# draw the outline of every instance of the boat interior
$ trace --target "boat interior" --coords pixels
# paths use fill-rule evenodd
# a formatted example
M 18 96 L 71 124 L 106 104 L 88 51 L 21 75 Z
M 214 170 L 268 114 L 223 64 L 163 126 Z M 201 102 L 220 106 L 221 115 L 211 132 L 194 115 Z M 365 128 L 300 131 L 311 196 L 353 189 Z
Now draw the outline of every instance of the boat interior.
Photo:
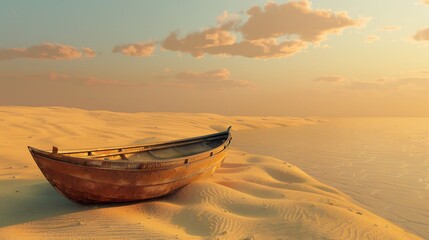
M 54 146 L 51 152 L 68 156 L 98 160 L 110 160 L 115 161 L 119 160 L 140 161 L 150 161 L 163 160 L 184 157 L 208 151 L 222 145 L 228 139 L 228 133 L 223 134 L 216 134 L 216 135 L 199 138 L 188 139 L 164 143 L 148 145 L 130 146 L 106 148 L 89 149 L 83 150 L 60 151 Z

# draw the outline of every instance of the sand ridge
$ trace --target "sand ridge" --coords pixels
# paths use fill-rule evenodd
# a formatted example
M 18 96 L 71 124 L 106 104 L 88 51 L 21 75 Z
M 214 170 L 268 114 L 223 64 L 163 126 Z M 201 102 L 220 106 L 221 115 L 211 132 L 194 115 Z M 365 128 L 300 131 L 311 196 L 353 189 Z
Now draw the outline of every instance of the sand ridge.
M 279 159 L 251 154 L 232 148 L 229 152 L 224 164 L 211 178 L 192 183 L 171 195 L 134 204 L 122 204 L 83 206 L 70 202 L 55 191 L 43 177 L 26 150 L 26 144 L 48 149 L 51 145 L 67 148 L 97 147 L 162 141 L 205 134 L 233 125 L 235 132 L 242 129 L 310 124 L 317 122 L 313 120 L 293 118 L 229 117 L 210 114 L 160 113 L 119 113 L 52 107 L 48 108 L 0 107 L 0 195 L 0 239 L 208 239 L 420 239 L 415 236 L 352 203 L 348 196 L 331 187 L 317 181 L 292 164 Z

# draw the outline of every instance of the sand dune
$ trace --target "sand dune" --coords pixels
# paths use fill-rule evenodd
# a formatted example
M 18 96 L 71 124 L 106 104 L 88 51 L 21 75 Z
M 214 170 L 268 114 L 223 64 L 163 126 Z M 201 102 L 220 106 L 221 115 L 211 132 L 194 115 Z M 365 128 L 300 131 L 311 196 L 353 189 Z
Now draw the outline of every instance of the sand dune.
M 223 166 L 209 179 L 192 183 L 172 195 L 134 204 L 126 204 L 83 206 L 72 203 L 56 192 L 43 177 L 26 149 L 27 144 L 48 149 L 53 145 L 63 148 L 77 148 L 154 142 L 205 134 L 224 129 L 231 124 L 235 132 L 243 129 L 314 124 L 313 120 L 292 118 L 228 117 L 210 114 L 150 113 L 119 113 L 62 108 L 0 107 L 0 227 L 0 239 L 207 239 L 420 239 L 393 224 L 352 203 L 348 196 L 312 178 L 292 164 L 274 158 L 249 154 L 234 148 L 230 150 Z

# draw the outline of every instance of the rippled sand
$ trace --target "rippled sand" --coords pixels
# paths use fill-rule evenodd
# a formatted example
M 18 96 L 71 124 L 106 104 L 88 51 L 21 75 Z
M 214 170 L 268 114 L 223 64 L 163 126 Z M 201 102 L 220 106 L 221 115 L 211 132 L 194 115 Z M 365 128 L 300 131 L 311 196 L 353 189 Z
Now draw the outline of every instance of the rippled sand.
M 235 136 L 235 146 L 254 153 L 272 155 L 282 159 L 286 158 L 317 179 L 339 189 L 370 210 L 429 240 L 429 119 L 421 118 L 374 118 L 370 119 L 360 118 L 353 119 L 329 119 L 323 123 L 292 128 L 263 129 L 238 132 Z M 266 143 L 265 139 L 272 139 Z
M 140 239 L 144 238 L 159 239 L 203 239 L 207 238 L 222 239 L 419 239 L 393 224 L 354 204 L 348 196 L 329 186 L 318 182 L 295 166 L 282 160 L 231 149 L 223 166 L 210 179 L 195 182 L 168 196 L 133 204 L 84 206 L 74 204 L 57 193 L 43 177 L 27 151 L 26 145 L 49 149 L 53 145 L 63 148 L 77 148 L 155 142 L 205 134 L 224 129 L 233 124 L 235 134 L 244 129 L 269 128 L 283 126 L 296 126 L 316 123 L 311 120 L 288 118 L 227 117 L 211 114 L 145 113 L 130 114 L 62 108 L 0 107 L 0 216 L 0 239 Z

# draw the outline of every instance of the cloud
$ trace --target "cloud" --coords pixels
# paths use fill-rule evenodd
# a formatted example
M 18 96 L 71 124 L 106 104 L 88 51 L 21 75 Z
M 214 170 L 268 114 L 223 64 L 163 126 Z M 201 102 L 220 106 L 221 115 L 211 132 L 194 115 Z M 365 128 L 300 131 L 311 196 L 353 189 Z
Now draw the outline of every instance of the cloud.
M 174 74 L 171 69 L 166 69 L 167 75 L 161 76 L 154 76 L 152 79 L 148 78 L 144 81 L 134 82 L 123 80 L 118 80 L 87 75 L 65 74 L 66 73 L 53 72 L 30 74 L 4 74 L 0 73 L 0 80 L 8 81 L 39 82 L 36 84 L 42 84 L 49 85 L 55 82 L 59 84 L 70 84 L 74 85 L 79 84 L 88 86 L 107 87 L 124 87 L 141 88 L 143 87 L 180 88 L 213 90 L 237 88 L 248 88 L 256 86 L 252 82 L 244 80 L 239 80 L 232 77 L 230 71 L 227 69 L 223 68 L 200 72 L 196 71 L 184 71 Z
M 429 28 L 424 28 L 426 29 L 422 29 L 418 31 L 417 32 L 416 34 L 411 37 L 416 41 L 429 41 Z
M 19 58 L 42 59 L 59 60 L 68 59 L 66 60 L 73 59 L 77 59 L 82 57 L 82 53 L 73 46 L 55 43 L 42 43 L 42 44 L 31 46 L 27 48 L 18 48 L 0 49 L 0 60 L 10 60 Z M 89 48 L 86 49 L 90 50 Z
M 238 25 L 241 20 L 241 15 L 232 13 L 234 14 L 229 13 L 226 11 L 224 11 L 222 15 L 216 18 L 218 25 L 222 26 L 225 28 L 231 28 Z
M 429 90 L 429 71 L 425 70 L 413 70 L 407 71 L 404 75 L 392 78 L 386 77 L 380 77 L 376 79 L 369 81 L 351 79 L 347 79 L 343 76 L 335 75 L 321 76 L 311 80 L 315 82 L 331 83 L 332 85 L 341 89 L 352 91 L 388 91 L 401 89 L 414 90 Z
M 236 87 L 251 87 L 255 85 L 250 82 L 243 80 L 236 80 L 231 78 L 230 70 L 226 69 L 216 69 L 202 72 L 198 72 L 192 71 L 181 72 L 177 74 L 173 77 L 174 82 L 169 85 L 190 88 L 195 88 L 195 87 L 207 89 L 231 88 Z
M 348 88 L 352 90 L 370 90 L 374 91 L 375 90 L 379 91 L 394 90 L 403 87 L 409 86 L 413 86 L 418 89 L 425 88 L 429 88 L 429 77 L 421 76 L 411 76 L 405 77 L 390 79 L 386 78 L 381 78 L 371 82 L 367 81 L 353 81 L 349 84 Z
M 67 80 L 71 77 L 68 75 L 55 72 L 51 72 L 47 74 L 47 78 L 54 81 L 65 80 Z M 38 76 L 42 79 L 46 78 L 45 75 L 44 76 L 43 74 Z
M 388 32 L 400 30 L 403 27 L 399 26 L 395 26 L 392 25 L 388 26 L 383 26 L 378 29 L 378 31 L 383 31 Z
M 22 74 L 4 75 L 0 75 L 1 78 L 10 80 L 27 81 L 44 81 L 49 80 L 47 81 L 64 82 L 74 82 L 84 84 L 90 86 L 134 86 L 138 85 L 130 82 L 116 80 L 105 78 L 101 78 L 93 76 L 72 75 L 55 72 L 48 72 L 50 73 L 30 74 Z
M 95 51 L 90 48 L 84 47 L 82 49 L 84 53 L 86 56 L 86 57 L 91 58 L 95 57 L 96 53 Z
M 77 76 L 75 79 L 84 83 L 87 85 L 91 85 L 94 86 L 98 85 L 111 86 L 123 86 L 121 87 L 130 86 L 134 86 L 136 85 L 128 82 L 110 79 L 100 78 L 92 76 L 85 76 L 81 77 Z
M 230 79 L 230 74 L 229 70 L 225 69 L 215 69 L 217 70 L 213 70 L 202 72 L 181 72 L 177 74 L 176 74 L 175 78 L 180 80 L 193 81 L 209 81 L 216 80 L 214 81 L 220 80 L 222 81 Z
M 379 36 L 374 35 L 370 35 L 366 37 L 365 42 L 368 43 L 372 43 L 379 40 Z
M 272 38 L 270 39 L 264 39 L 252 41 L 243 41 L 235 44 L 219 46 L 207 49 L 207 53 L 215 55 L 238 56 L 242 56 L 250 58 L 264 59 L 277 58 L 283 58 L 297 53 L 308 47 L 306 42 L 300 41 L 286 41 L 278 43 L 276 39 Z
M 429 0 L 421 0 L 421 2 L 422 4 L 429 5 Z
M 342 76 L 322 76 L 320 77 L 314 78 L 313 81 L 318 82 L 333 83 L 337 83 L 342 82 L 346 79 Z
M 217 18 L 218 26 L 190 33 L 181 38 L 177 32 L 170 33 L 161 43 L 163 48 L 167 50 L 183 52 L 188 53 L 195 57 L 201 57 L 206 54 L 228 56 L 241 56 L 249 58 L 269 59 L 272 58 L 282 58 L 290 56 L 299 52 L 307 48 L 309 44 L 314 44 L 319 47 L 321 41 L 325 40 L 329 34 L 338 33 L 349 27 L 356 27 L 362 25 L 364 21 L 351 19 L 346 12 L 333 12 L 329 10 L 313 10 L 308 0 L 300 0 L 302 1 L 288 2 L 283 4 L 267 3 L 262 10 L 259 6 L 252 7 L 247 11 L 248 19 L 243 23 L 241 23 L 241 18 L 226 12 L 221 16 Z
M 429 78 L 429 70 L 418 70 L 412 69 L 414 70 L 409 70 L 404 72 L 404 74 L 406 74 L 412 76 L 428 76 Z
M 192 33 L 181 39 L 179 39 L 177 33 L 172 33 L 163 41 L 162 46 L 165 50 L 166 49 L 173 51 L 178 51 L 188 53 L 196 57 L 202 57 L 206 52 L 207 54 L 207 49 L 220 46 L 231 45 L 235 43 L 235 37 L 232 33 L 221 28 L 210 28 L 200 32 L 196 32 Z
M 325 39 L 328 34 L 340 32 L 346 28 L 351 27 L 355 27 L 363 23 L 361 20 L 355 20 L 349 17 L 346 12 L 333 12 L 329 10 L 315 10 L 311 8 L 311 3 L 307 0 L 293 2 L 289 2 L 282 4 L 278 4 L 271 2 L 267 3 L 262 10 L 259 6 L 254 6 L 247 11 L 248 19 L 241 28 L 244 38 L 250 40 L 254 40 L 285 36 L 296 36 L 303 41 L 312 42 L 319 42 Z
M 131 43 L 133 44 L 118 45 L 114 47 L 112 51 L 115 53 L 120 53 L 128 56 L 147 57 L 152 55 L 155 50 L 155 42 L 149 41 L 151 42 Z
M 307 44 L 302 41 L 286 41 L 278 44 L 276 39 L 266 39 L 255 41 L 249 41 L 245 40 L 240 42 L 235 42 L 235 38 L 228 32 L 217 32 L 215 40 L 205 37 L 201 37 L 200 33 L 191 34 L 182 39 L 178 39 L 176 33 L 173 33 L 163 41 L 163 47 L 168 50 L 185 52 L 190 54 L 195 57 L 201 57 L 205 54 L 229 56 L 241 56 L 251 58 L 265 59 L 286 57 L 294 54 L 306 48 Z M 209 31 L 213 29 L 209 29 L 207 32 Z
M 53 72 L 33 74 L 0 74 L 0 80 L 32 82 L 41 82 L 41 84 L 52 84 L 52 82 L 68 84 L 82 84 L 87 86 L 112 87 L 131 87 L 135 88 L 148 87 L 168 87 L 179 88 L 198 89 L 213 90 L 233 88 L 247 88 L 255 86 L 252 82 L 244 80 L 240 80 L 232 78 L 230 71 L 222 68 L 202 72 L 194 71 L 185 71 L 175 74 L 171 74 L 164 76 L 158 76 L 152 80 L 148 79 L 143 82 L 133 82 L 122 80 L 118 80 L 87 75 L 66 74 L 57 72 Z M 172 73 L 169 69 L 167 73 Z

